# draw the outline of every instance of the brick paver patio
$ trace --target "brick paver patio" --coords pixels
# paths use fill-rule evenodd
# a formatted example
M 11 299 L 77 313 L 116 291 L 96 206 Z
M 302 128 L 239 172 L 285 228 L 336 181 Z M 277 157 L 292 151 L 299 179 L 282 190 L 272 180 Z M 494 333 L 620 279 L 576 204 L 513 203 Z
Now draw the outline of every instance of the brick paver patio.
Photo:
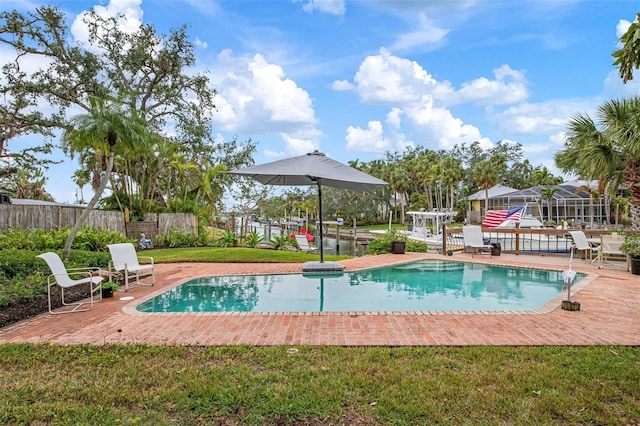
M 66 315 L 53 316 L 47 313 L 0 329 L 0 343 L 19 342 L 48 343 L 63 345 L 87 343 L 97 345 L 113 343 L 183 344 L 188 345 L 339 345 L 343 346 L 390 345 L 592 345 L 600 344 L 640 345 L 640 278 L 618 267 L 609 266 L 600 270 L 587 262 L 576 260 L 572 269 L 590 274 L 588 278 L 581 281 L 574 287 L 575 300 L 582 304 L 579 312 L 564 311 L 560 307 L 564 294 L 535 312 L 518 313 L 464 312 L 418 312 L 264 313 L 216 313 L 146 314 L 135 311 L 136 305 L 165 290 L 192 277 L 212 275 L 292 273 L 301 273 L 301 264 L 157 264 L 157 283 L 155 287 L 138 287 L 96 304 L 91 311 Z M 469 254 L 457 254 L 449 259 L 564 270 L 569 263 L 566 257 L 503 254 L 499 257 L 477 256 L 473 260 Z M 410 254 L 400 255 L 389 254 L 350 259 L 342 262 L 349 271 L 431 257 L 442 259 L 441 255 Z M 127 295 L 134 300 L 120 300 Z

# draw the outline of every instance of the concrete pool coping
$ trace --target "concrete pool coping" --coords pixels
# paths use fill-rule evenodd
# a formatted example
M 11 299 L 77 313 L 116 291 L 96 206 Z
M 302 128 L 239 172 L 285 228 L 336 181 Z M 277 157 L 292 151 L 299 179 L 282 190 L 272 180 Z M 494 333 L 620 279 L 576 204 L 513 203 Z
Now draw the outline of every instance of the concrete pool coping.
M 564 294 L 535 311 L 519 312 L 289 312 L 247 313 L 143 313 L 135 310 L 136 305 L 188 279 L 199 276 L 216 275 L 302 273 L 301 264 L 157 264 L 157 286 L 134 288 L 97 304 L 90 311 L 53 317 L 47 313 L 0 329 L 0 343 L 29 342 L 33 343 L 72 344 L 144 343 L 151 344 L 218 345 L 246 344 L 251 345 L 427 346 L 436 345 L 458 346 L 471 345 L 640 345 L 640 314 L 637 308 L 640 301 L 640 278 L 618 267 L 608 266 L 602 269 L 581 260 L 574 260 L 573 269 L 588 275 L 575 285 L 572 292 L 581 306 L 581 311 L 565 311 L 559 307 Z M 408 253 L 360 257 L 341 261 L 347 272 L 429 258 L 467 261 L 509 266 L 563 270 L 568 268 L 568 257 L 506 254 L 493 257 L 457 254 L 450 258 L 435 254 Z M 129 302 L 120 297 L 134 297 Z

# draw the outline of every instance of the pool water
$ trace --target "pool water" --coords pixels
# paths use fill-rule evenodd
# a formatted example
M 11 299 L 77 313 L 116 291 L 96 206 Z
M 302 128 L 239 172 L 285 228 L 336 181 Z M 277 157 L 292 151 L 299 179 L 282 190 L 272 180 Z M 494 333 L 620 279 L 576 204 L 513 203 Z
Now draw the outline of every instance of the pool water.
M 425 260 L 406 264 L 341 274 L 295 274 L 279 275 L 203 277 L 192 279 L 139 305 L 136 310 L 143 312 L 307 312 L 330 311 L 336 312 L 353 311 L 527 311 L 537 309 L 561 293 L 564 284 L 561 271 L 555 271 L 438 260 Z M 584 274 L 577 274 L 573 284 L 583 278 Z

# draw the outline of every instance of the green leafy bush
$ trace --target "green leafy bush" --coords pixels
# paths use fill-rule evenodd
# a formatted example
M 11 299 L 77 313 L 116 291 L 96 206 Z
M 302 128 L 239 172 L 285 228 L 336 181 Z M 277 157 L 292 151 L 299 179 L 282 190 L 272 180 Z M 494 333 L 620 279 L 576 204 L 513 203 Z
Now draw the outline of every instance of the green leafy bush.
M 156 236 L 156 246 L 173 248 L 178 247 L 202 247 L 207 245 L 207 237 L 205 233 L 197 234 L 199 235 L 182 232 L 176 229 L 171 229 L 167 235 L 160 235 Z
M 46 283 L 47 276 L 51 273 L 45 261 L 35 257 L 43 251 L 32 251 L 12 249 L 0 250 L 0 307 L 24 300 L 30 300 L 47 294 Z M 93 252 L 72 250 L 68 260 L 63 260 L 67 269 L 85 267 L 97 267 L 107 269 L 110 257 L 109 253 L 102 252 Z
M 259 233 L 255 231 L 252 232 L 247 234 L 244 241 L 245 245 L 251 248 L 255 248 L 258 244 L 264 240 L 264 236 Z
M 377 238 L 369 243 L 368 253 L 372 254 L 376 254 L 391 253 L 391 243 L 398 241 L 407 241 L 407 237 L 394 228 L 381 235 Z
M 112 244 L 130 242 L 135 245 L 138 243 L 133 239 L 129 239 L 118 232 L 114 231 L 99 230 L 91 227 L 84 227 L 77 235 L 75 239 L 72 248 L 91 251 L 108 251 L 107 246 L 108 244 Z
M 640 256 L 640 232 L 630 232 L 625 235 L 624 241 L 620 248 L 622 252 L 635 257 Z
M 278 250 L 283 250 L 287 249 L 288 246 L 293 246 L 293 243 L 289 235 L 285 234 L 279 234 L 281 235 L 274 236 L 270 239 L 273 244 L 275 249 Z
M 47 231 L 40 229 L 8 229 L 0 234 L 0 250 L 11 249 L 18 249 L 43 252 L 59 250 L 63 249 L 65 243 L 70 233 L 70 229 L 54 230 Z M 72 248 L 77 249 L 95 251 L 107 251 L 107 244 L 127 242 L 133 242 L 118 232 L 112 231 L 98 230 L 91 227 L 85 227 L 79 231 L 75 239 Z
M 221 247 L 236 247 L 237 245 L 237 237 L 235 232 L 231 230 L 226 230 L 218 241 L 218 245 Z
M 428 247 L 427 243 L 419 241 L 410 240 L 406 240 L 406 251 L 419 253 L 428 252 Z

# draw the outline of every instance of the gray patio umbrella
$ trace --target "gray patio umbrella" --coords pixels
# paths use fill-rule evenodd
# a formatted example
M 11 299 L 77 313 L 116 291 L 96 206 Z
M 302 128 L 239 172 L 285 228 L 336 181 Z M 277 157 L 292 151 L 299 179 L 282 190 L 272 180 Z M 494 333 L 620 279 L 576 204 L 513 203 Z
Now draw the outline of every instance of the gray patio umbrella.
M 233 170 L 228 173 L 252 177 L 262 184 L 269 185 L 294 186 L 317 185 L 318 189 L 319 237 L 320 262 L 323 263 L 322 196 L 322 186 L 327 186 L 358 191 L 371 192 L 382 186 L 387 185 L 386 182 L 334 160 L 317 151 L 311 153 L 245 168 Z

